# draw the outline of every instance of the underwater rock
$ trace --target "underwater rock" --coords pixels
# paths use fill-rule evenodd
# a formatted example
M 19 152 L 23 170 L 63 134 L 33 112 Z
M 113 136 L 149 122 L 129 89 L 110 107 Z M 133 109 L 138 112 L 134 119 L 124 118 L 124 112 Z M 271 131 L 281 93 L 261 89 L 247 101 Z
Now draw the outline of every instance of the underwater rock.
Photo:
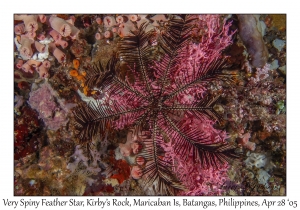
M 264 41 L 262 37 L 262 35 L 258 29 L 258 22 L 254 16 L 255 15 L 238 15 L 239 23 L 239 34 L 247 49 L 252 58 L 251 64 L 255 67 L 258 68 L 262 68 L 266 63 L 268 59 L 269 54 L 268 53 L 267 47 L 265 46 Z
M 44 122 L 48 128 L 52 130 L 56 130 L 60 128 L 60 126 L 64 125 L 68 122 L 67 113 L 72 106 L 73 105 L 68 104 L 64 104 L 64 101 L 61 99 L 59 99 L 57 94 L 52 88 L 48 82 L 41 84 L 40 88 L 30 93 L 30 97 L 28 102 L 32 108 L 38 111 L 39 112 L 39 116 Z

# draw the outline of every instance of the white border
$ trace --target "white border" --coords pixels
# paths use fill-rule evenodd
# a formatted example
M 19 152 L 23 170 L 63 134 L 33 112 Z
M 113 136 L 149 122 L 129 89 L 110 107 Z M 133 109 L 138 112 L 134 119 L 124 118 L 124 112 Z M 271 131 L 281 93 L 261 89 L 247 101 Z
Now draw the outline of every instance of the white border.
M 255 13 L 259 14 L 274 13 L 287 13 L 287 121 L 287 192 L 287 197 L 266 197 L 269 200 L 279 200 L 283 198 L 291 200 L 297 200 L 299 188 L 299 151 L 300 151 L 298 134 L 299 126 L 299 106 L 300 90 L 298 85 L 300 80 L 299 45 L 299 15 L 296 4 L 285 1 L 272 0 L 232 1 L 221 0 L 207 1 L 193 1 L 189 0 L 179 1 L 168 1 L 156 0 L 144 1 L 138 0 L 80 1 L 63 1 L 61 0 L 37 1 L 14 0 L 10 1 L 1 2 L 0 30 L 1 54 L 0 60 L 1 83 L 0 81 L 1 95 L 1 103 L 0 114 L 1 118 L 0 125 L 1 132 L 0 173 L 0 205 L 2 210 L 3 202 L 2 198 L 8 198 L 14 200 L 19 200 L 23 198 L 19 197 L 13 197 L 13 69 L 13 14 L 16 13 L 73 13 L 229 13 Z M 233 198 L 243 200 L 260 200 L 266 198 L 247 197 Z M 210 200 L 218 200 L 218 197 L 210 197 L 201 199 Z M 163 198 L 173 200 L 172 196 Z M 27 197 L 24 199 L 36 199 L 33 197 Z M 84 196 L 77 199 L 86 199 Z M 154 200 L 155 197 L 148 197 Z M 43 199 L 39 196 L 37 199 Z M 70 197 L 64 199 L 70 199 Z

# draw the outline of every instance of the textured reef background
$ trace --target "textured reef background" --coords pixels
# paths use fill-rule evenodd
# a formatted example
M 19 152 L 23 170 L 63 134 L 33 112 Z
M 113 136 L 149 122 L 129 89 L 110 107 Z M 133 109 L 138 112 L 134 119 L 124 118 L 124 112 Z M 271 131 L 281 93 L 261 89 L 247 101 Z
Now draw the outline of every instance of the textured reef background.
M 212 195 L 286 195 L 286 15 L 137 15 L 108 14 L 58 15 L 14 15 L 14 195 Z

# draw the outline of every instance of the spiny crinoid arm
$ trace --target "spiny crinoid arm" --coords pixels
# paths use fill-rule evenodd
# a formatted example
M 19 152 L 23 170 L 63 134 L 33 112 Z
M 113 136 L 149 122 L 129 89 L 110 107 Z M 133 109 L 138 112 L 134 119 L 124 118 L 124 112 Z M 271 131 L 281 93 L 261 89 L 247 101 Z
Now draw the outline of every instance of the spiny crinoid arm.
M 146 23 L 143 23 L 133 34 L 132 36 L 128 36 L 123 38 L 118 44 L 118 48 L 121 60 L 125 62 L 129 66 L 131 71 L 135 71 L 139 74 L 140 78 L 140 83 L 145 87 L 145 91 L 152 96 L 153 94 L 151 86 L 150 87 L 151 82 L 150 80 L 152 73 L 149 69 L 149 65 L 153 60 L 153 49 L 152 45 L 151 40 L 154 40 L 154 31 L 152 30 L 145 32 L 147 25 Z
M 101 91 L 105 92 L 107 96 L 111 97 L 117 97 L 117 95 L 121 95 L 129 101 L 131 101 L 130 99 L 138 101 L 145 103 L 149 100 L 149 96 L 148 98 L 143 91 L 139 81 L 139 78 L 135 78 L 135 82 L 132 84 L 127 80 L 121 79 L 118 73 L 119 69 L 118 60 L 116 56 L 114 56 L 108 61 L 105 70 L 100 62 L 98 65 L 94 65 L 92 69 L 87 73 L 86 78 L 85 84 L 91 89 L 95 87 L 101 89 Z M 126 94 L 126 97 L 123 95 Z
M 223 119 L 222 115 L 221 115 L 213 109 L 214 105 L 215 105 L 219 98 L 219 96 L 215 97 L 207 97 L 207 96 L 197 101 L 196 99 L 193 103 L 189 104 L 175 104 L 171 106 L 164 106 L 163 109 L 164 110 L 171 113 L 176 111 L 189 112 L 195 117 L 202 120 L 207 118 L 213 121 L 216 121 L 221 122 Z
M 119 77 L 116 75 L 109 80 L 104 81 L 101 87 L 103 92 L 104 90 L 108 95 L 112 95 L 113 96 L 117 94 L 119 95 L 121 94 L 122 95 L 125 93 L 134 99 L 145 103 L 148 101 L 149 101 L 149 96 L 145 95 L 140 89 L 140 87 L 134 84 L 133 85 L 128 82 L 123 80 Z
M 118 68 L 118 60 L 116 56 L 114 55 L 108 62 L 105 68 L 104 68 L 102 63 L 94 63 L 91 69 L 87 71 L 87 73 L 85 77 L 85 85 L 89 88 L 91 89 L 97 87 L 95 88 L 100 88 L 102 85 L 104 81 L 109 81 L 114 77 L 116 73 L 116 69 Z
M 232 82 L 235 75 L 224 71 L 230 66 L 227 61 L 227 58 L 223 58 L 221 55 L 217 57 L 206 61 L 185 69 L 184 73 L 179 74 L 179 75 L 172 78 L 175 81 L 171 84 L 175 85 L 168 91 L 168 95 L 166 95 L 164 99 L 165 101 L 172 100 L 177 96 L 187 90 L 195 89 L 196 92 L 199 87 L 204 87 L 211 82 L 219 80 L 219 81 Z
M 194 21 L 196 20 L 196 16 L 190 15 L 175 15 L 169 20 L 165 26 L 165 30 L 162 31 L 160 36 L 158 40 L 159 45 L 163 50 L 165 54 L 163 59 L 160 62 L 159 68 L 156 68 L 155 70 L 159 76 L 159 82 L 161 86 L 161 93 L 164 93 L 165 88 L 170 81 L 170 74 L 173 74 L 174 69 L 178 64 L 184 55 L 184 50 L 189 44 L 191 40 L 191 36 L 190 35 L 194 26 Z
M 199 163 L 204 168 L 208 168 L 212 167 L 216 168 L 220 168 L 228 162 L 238 158 L 240 156 L 234 152 L 235 148 L 231 145 L 220 141 L 218 142 L 212 142 L 210 136 L 197 128 L 193 127 L 185 128 L 183 121 L 176 122 L 172 119 L 166 114 L 163 114 L 165 122 L 162 124 L 161 128 L 168 136 L 168 138 L 172 139 L 172 143 L 174 150 L 175 154 L 186 160 L 190 157 L 195 163 Z M 163 126 L 167 124 L 169 126 Z
M 156 186 L 155 189 L 159 195 L 176 195 L 178 191 L 185 190 L 184 187 L 172 172 L 172 167 L 173 169 L 172 163 L 168 162 L 163 159 L 164 151 L 160 146 L 163 142 L 162 136 L 159 134 L 158 130 L 157 117 L 151 123 L 153 128 L 151 133 L 151 137 L 143 140 L 145 147 L 141 155 L 147 160 L 146 164 L 143 170 L 143 176 L 145 187 L 148 188 L 152 186 Z
M 162 34 L 159 39 L 159 43 L 162 48 L 167 55 L 172 59 L 179 54 L 182 49 L 183 49 L 189 44 L 190 40 L 190 35 L 193 28 L 194 28 L 195 23 L 194 21 L 198 18 L 194 15 L 175 15 L 165 25 L 165 30 L 162 31 Z
M 126 81 L 120 78 L 117 72 L 119 67 L 118 62 L 118 58 L 114 55 L 108 62 L 105 69 L 104 69 L 102 63 L 94 64 L 92 69 L 88 71 L 86 77 L 85 81 L 85 85 L 89 87 L 91 89 L 95 87 L 100 88 L 104 91 L 109 95 L 116 93 L 114 92 L 126 91 L 130 92 L 137 97 L 145 100 L 146 98 L 144 93 L 140 91 L 140 87 L 136 86 L 138 85 L 133 85 Z M 137 77 L 135 83 L 135 84 L 139 84 L 139 80 Z
M 137 118 L 144 113 L 145 109 L 144 107 L 130 108 L 115 101 L 110 101 L 109 106 L 104 105 L 99 102 L 87 104 L 82 103 L 73 110 L 73 112 L 75 119 L 75 127 L 77 134 L 78 138 L 83 142 L 90 141 L 92 137 L 100 133 L 100 134 L 104 135 L 108 128 L 113 127 L 117 129 L 123 126 L 130 126 L 133 122 L 133 120 Z

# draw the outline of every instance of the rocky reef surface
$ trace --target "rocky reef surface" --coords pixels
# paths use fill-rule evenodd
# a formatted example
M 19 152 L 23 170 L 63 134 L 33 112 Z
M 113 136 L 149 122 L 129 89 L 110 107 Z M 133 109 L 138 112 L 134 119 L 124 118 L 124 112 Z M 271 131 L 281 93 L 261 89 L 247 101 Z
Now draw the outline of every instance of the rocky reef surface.
M 185 47 L 177 54 L 184 52 L 186 57 L 178 57 L 174 62 L 174 75 L 160 83 L 168 84 L 164 89 L 169 94 L 173 88 L 182 88 L 177 81 L 189 82 L 196 68 L 203 69 L 201 80 L 206 82 L 183 91 L 172 101 L 173 105 L 184 104 L 185 106 L 212 105 L 212 111 L 219 119 L 209 119 L 210 113 L 194 117 L 190 112 L 184 114 L 180 111 L 170 114 L 165 118 L 178 122 L 177 126 L 188 132 L 192 131 L 199 136 L 204 135 L 207 142 L 231 144 L 239 158 L 229 161 L 218 158 L 225 163 L 217 167 L 205 167 L 200 162 L 196 164 L 185 160 L 176 151 L 176 143 L 168 139 L 180 137 L 160 130 L 162 141 L 157 159 L 173 163 L 172 172 L 165 172 L 179 183 L 178 190 L 160 190 L 158 182 L 154 181 L 152 189 L 145 183 L 152 179 L 148 172 L 149 154 L 147 143 L 153 136 L 153 127 L 149 126 L 139 127 L 134 125 L 139 118 L 131 115 L 120 117 L 105 125 L 105 132 L 93 133 L 98 128 L 89 128 L 92 137 L 87 140 L 81 137 L 78 127 L 80 123 L 78 107 L 85 105 L 98 104 L 108 108 L 117 99 L 119 104 L 126 103 L 131 107 L 136 107 L 141 103 L 138 97 L 132 97 L 129 92 L 136 90 L 145 95 L 143 88 L 149 86 L 149 90 L 159 89 L 160 79 L 165 72 L 159 69 L 172 53 L 168 54 L 169 46 L 164 46 L 162 37 L 170 31 L 176 31 L 181 19 L 185 18 L 170 14 L 164 15 L 81 14 L 73 15 L 14 15 L 14 174 L 14 195 L 170 195 L 286 195 L 286 15 L 195 15 L 186 39 L 189 43 L 182 42 Z M 140 31 L 149 35 L 140 40 L 140 47 L 149 46 L 146 51 L 148 58 L 138 55 L 149 67 L 147 78 L 154 82 L 145 83 L 145 77 L 129 64 L 131 58 L 124 53 L 124 40 L 136 42 L 135 38 Z M 131 91 L 119 93 L 121 85 L 111 91 L 103 91 L 112 75 L 123 79 L 121 84 Z M 219 79 L 222 75 L 229 75 L 230 79 L 215 80 L 205 77 L 207 72 Z M 117 69 L 110 74 L 112 58 L 118 59 Z M 106 108 L 100 109 L 94 108 L 95 112 L 112 113 Z M 215 161 L 205 156 L 200 156 L 203 162 Z M 211 97 L 211 101 L 200 103 L 205 97 Z M 192 159 L 193 154 L 189 154 L 187 159 Z M 222 68 L 222 72 L 217 72 L 218 67 Z M 181 33 L 169 35 L 176 37 Z M 92 110 L 87 116 L 95 114 Z

